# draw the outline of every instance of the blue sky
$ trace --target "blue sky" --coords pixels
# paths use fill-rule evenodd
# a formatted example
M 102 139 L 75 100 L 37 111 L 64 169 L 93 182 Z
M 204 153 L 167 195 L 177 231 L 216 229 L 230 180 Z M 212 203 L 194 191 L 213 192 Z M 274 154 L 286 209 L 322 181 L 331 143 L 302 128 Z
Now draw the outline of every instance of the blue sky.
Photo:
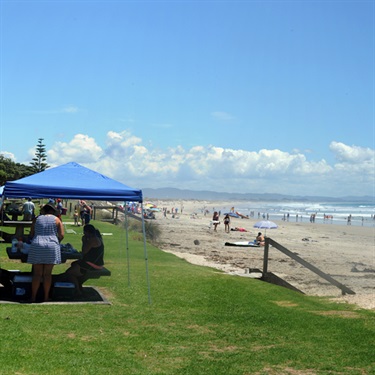
M 374 1 L 65 1 L 1 0 L 0 5 L 0 152 L 18 162 L 28 164 L 33 156 L 38 139 L 43 137 L 48 153 L 48 163 L 52 166 L 74 161 L 137 188 L 158 187 L 250 193 L 273 193 L 322 196 L 374 195 L 375 167 L 375 116 Z

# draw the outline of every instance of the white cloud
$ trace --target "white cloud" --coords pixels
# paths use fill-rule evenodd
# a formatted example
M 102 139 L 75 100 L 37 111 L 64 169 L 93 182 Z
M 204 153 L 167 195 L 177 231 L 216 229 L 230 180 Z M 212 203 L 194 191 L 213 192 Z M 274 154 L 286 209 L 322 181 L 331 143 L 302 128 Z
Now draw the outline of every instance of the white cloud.
M 63 107 L 62 112 L 67 113 L 77 113 L 79 111 L 78 107 L 73 106 L 69 106 L 69 107 L 64 108 Z
M 155 128 L 166 129 L 173 128 L 173 125 L 169 123 L 155 123 L 150 125 Z
M 118 120 L 119 122 L 130 123 L 132 124 L 136 122 L 133 118 L 129 117 L 125 118 L 119 118 Z
M 31 113 L 44 115 L 57 114 L 66 113 L 70 114 L 74 114 L 79 112 L 80 110 L 78 107 L 74 106 L 69 106 L 58 109 L 42 110 L 36 110 Z
M 304 153 L 298 152 L 291 154 L 281 150 L 271 150 L 263 149 L 257 152 L 253 151 L 229 149 L 212 146 L 208 147 L 196 146 L 186 150 L 180 146 L 163 150 L 155 150 L 144 146 L 142 140 L 128 131 L 118 132 L 111 131 L 107 133 L 105 150 L 101 148 L 94 139 L 87 135 L 77 134 L 69 143 L 57 142 L 48 152 L 48 164 L 60 164 L 71 161 L 75 161 L 109 176 L 131 186 L 142 188 L 147 187 L 175 187 L 184 189 L 223 191 L 244 193 L 249 192 L 259 193 L 264 192 L 297 195 L 321 195 L 332 196 L 355 195 L 370 195 L 374 185 L 374 150 L 332 142 L 329 148 L 340 162 L 330 166 L 324 159 L 317 161 L 309 161 Z
M 375 150 L 370 149 L 368 148 L 364 148 L 356 146 L 349 146 L 342 143 L 333 141 L 330 145 L 330 150 L 334 153 L 335 157 L 339 162 L 344 163 L 350 163 L 357 164 L 365 162 L 374 162 L 375 156 Z
M 14 154 L 10 152 L 6 151 L 0 151 L 0 155 L 4 156 L 6 158 L 10 159 L 14 162 L 16 162 L 16 158 Z
M 83 163 L 88 163 L 99 160 L 103 153 L 103 151 L 100 146 L 97 145 L 95 140 L 87 135 L 78 134 L 69 142 L 56 142 L 51 149 L 47 151 L 48 159 L 48 164 L 63 164 L 72 161 L 80 160 L 82 164 Z M 35 155 L 35 149 L 34 152 Z
M 226 112 L 222 111 L 215 111 L 211 113 L 211 116 L 215 118 L 216 120 L 223 121 L 229 121 L 234 119 L 234 116 Z

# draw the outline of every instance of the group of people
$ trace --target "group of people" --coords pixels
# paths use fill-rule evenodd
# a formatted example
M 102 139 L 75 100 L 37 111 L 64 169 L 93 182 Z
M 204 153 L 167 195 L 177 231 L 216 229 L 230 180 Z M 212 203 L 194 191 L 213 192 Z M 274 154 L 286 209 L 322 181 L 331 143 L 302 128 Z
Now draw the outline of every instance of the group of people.
M 21 206 L 21 204 L 14 201 L 10 203 L 10 205 L 5 209 L 3 205 L 1 207 L 1 212 L 2 220 L 11 221 L 11 220 L 16 221 L 18 218 L 18 216 L 23 215 L 23 220 L 26 221 L 31 221 L 35 216 L 35 204 L 33 203 L 31 198 L 27 198 L 27 199 Z
M 22 204 L 22 208 L 23 220 L 26 221 L 32 221 L 35 217 L 35 210 L 36 208 L 34 203 L 30 197 L 26 199 L 26 201 Z M 59 199 L 50 198 L 48 202 L 49 204 L 54 205 L 56 204 L 56 209 L 59 217 L 62 215 L 63 211 L 63 207 L 62 200 L 58 198 Z
M 52 272 L 55 264 L 61 264 L 61 250 L 60 243 L 64 238 L 65 234 L 64 230 L 64 226 L 59 216 L 60 212 L 53 204 L 47 203 L 42 207 L 38 216 L 34 218 L 31 228 L 30 233 L 31 242 L 28 254 L 27 262 L 32 265 L 31 297 L 29 302 L 35 302 L 42 282 L 43 284 L 43 300 L 48 302 L 52 283 Z M 83 229 L 82 246 L 82 259 L 73 262 L 70 267 L 65 273 L 66 278 L 73 281 L 78 286 L 80 286 L 80 279 L 87 271 L 102 268 L 104 264 L 104 246 L 101 234 L 92 224 L 86 224 Z
M 218 211 L 214 211 L 212 219 L 212 224 L 214 228 L 214 231 L 217 231 L 217 227 L 220 223 L 220 215 Z M 227 214 L 225 214 L 223 222 L 224 222 L 224 229 L 227 234 L 231 231 L 230 224 L 230 216 L 227 212 Z M 260 246 L 264 246 L 265 244 L 265 239 L 262 233 L 260 231 L 255 239 L 255 243 Z M 246 231 L 245 229 L 236 227 L 234 230 L 242 231 L 242 232 Z
M 74 212 L 74 224 L 78 226 L 82 224 L 83 225 L 89 224 L 91 219 L 92 213 L 92 209 L 85 201 L 81 200 L 80 200 L 76 206 Z
M 212 219 L 212 223 L 214 228 L 214 231 L 217 231 L 217 227 L 220 223 L 220 212 L 216 211 L 214 211 Z M 230 231 L 230 218 L 229 214 L 226 214 L 224 218 L 224 226 L 225 232 L 229 233 Z

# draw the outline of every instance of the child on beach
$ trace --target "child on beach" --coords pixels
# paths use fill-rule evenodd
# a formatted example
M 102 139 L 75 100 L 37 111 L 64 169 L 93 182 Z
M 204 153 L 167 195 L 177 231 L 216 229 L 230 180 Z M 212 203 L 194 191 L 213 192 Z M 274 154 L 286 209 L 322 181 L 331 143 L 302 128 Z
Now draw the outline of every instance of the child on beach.
M 225 232 L 228 233 L 230 232 L 230 219 L 229 214 L 226 214 L 225 218 L 224 216 Z

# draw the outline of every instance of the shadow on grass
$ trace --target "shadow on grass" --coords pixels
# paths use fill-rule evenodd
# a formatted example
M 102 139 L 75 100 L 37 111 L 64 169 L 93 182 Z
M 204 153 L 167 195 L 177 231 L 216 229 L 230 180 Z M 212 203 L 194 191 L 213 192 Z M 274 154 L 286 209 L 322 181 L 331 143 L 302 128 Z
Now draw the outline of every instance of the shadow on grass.
M 79 296 L 61 296 L 53 298 L 53 299 L 45 304 L 108 304 L 112 304 L 94 287 L 87 286 L 83 288 L 83 293 Z M 13 292 L 9 288 L 0 287 L 0 304 L 7 304 L 11 303 L 16 304 L 25 304 L 22 298 L 15 296 Z
M 263 275 L 263 273 L 260 269 L 256 269 L 250 268 L 249 270 L 249 274 L 252 274 L 254 278 L 255 278 L 268 283 L 284 287 L 291 290 L 304 294 L 302 291 L 297 288 L 281 278 L 271 272 L 268 272 Z

